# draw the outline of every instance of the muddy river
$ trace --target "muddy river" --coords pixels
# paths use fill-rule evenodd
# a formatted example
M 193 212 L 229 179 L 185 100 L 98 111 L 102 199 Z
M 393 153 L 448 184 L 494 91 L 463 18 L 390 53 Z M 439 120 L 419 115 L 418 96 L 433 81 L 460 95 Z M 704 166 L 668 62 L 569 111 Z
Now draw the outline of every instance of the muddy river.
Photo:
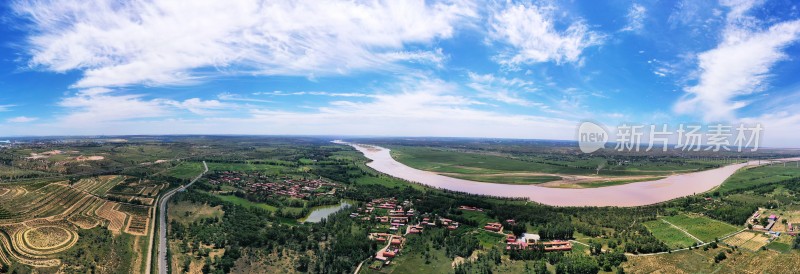
M 367 165 L 380 172 L 399 178 L 433 187 L 474 194 L 504 197 L 519 197 L 526 198 L 539 203 L 556 206 L 618 206 L 627 207 L 653 204 L 708 191 L 721 184 L 737 170 L 747 165 L 755 165 L 757 162 L 734 164 L 714 169 L 690 173 L 674 175 L 658 180 L 595 188 L 573 189 L 550 188 L 533 185 L 520 185 L 498 184 L 472 181 L 444 176 L 431 172 L 412 168 L 401 163 L 392 158 L 389 149 L 375 146 L 367 146 L 338 142 L 337 143 L 351 145 L 371 160 Z

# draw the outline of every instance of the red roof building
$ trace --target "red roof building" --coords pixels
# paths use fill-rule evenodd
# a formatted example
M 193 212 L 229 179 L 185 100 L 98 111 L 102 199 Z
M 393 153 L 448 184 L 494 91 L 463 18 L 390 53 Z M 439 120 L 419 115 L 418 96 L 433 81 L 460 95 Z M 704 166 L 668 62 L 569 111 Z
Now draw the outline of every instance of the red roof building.
M 502 224 L 498 223 L 486 223 L 488 224 L 484 226 L 484 229 L 495 232 L 499 232 L 502 231 L 503 227 Z

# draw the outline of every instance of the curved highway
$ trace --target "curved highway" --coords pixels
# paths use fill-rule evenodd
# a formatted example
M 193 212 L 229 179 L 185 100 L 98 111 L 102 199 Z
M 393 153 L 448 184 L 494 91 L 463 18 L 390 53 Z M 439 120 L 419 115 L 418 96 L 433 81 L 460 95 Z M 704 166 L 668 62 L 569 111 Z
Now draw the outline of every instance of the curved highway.
M 190 183 L 185 186 L 179 187 L 168 192 L 161 197 L 158 202 L 159 210 L 159 216 L 158 225 L 159 229 L 158 260 L 158 274 L 168 274 L 167 245 L 167 223 L 166 219 L 167 211 L 167 204 L 171 197 L 176 193 L 184 190 L 193 184 L 207 172 L 208 172 L 208 167 L 205 161 L 203 161 L 204 171 L 192 180 Z M 150 265 L 151 259 L 148 259 L 148 265 L 147 263 L 146 273 L 150 273 Z

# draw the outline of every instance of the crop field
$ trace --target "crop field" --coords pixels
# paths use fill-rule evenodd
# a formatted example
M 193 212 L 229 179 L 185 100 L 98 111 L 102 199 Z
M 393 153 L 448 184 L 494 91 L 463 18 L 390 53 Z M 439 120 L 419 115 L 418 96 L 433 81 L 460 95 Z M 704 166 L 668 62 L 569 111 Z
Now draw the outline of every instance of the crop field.
M 766 248 L 775 251 L 782 253 L 785 253 L 792 252 L 792 245 L 787 243 L 777 241 L 773 241 L 766 245 Z
M 660 240 L 666 244 L 672 249 L 678 249 L 688 247 L 695 243 L 696 241 L 678 229 L 660 220 L 655 220 L 644 223 L 647 228 L 653 235 L 655 237 Z
M 744 251 L 740 252 L 726 253 L 728 258 L 719 263 L 714 263 L 713 257 L 720 252 L 725 252 L 728 248 L 722 247 L 705 251 L 698 249 L 654 256 L 628 256 L 628 262 L 622 264 L 626 273 L 795 273 L 800 267 L 800 252 L 781 253 L 769 250 L 761 250 L 754 252 Z
M 769 238 L 762 233 L 748 231 L 744 231 L 733 236 L 723 241 L 727 244 L 735 246 L 749 250 L 754 252 L 757 251 L 768 243 Z
M 709 242 L 740 230 L 741 229 L 726 223 L 701 216 L 691 216 L 684 214 L 666 217 L 664 219 L 673 224 L 687 231 L 704 242 Z

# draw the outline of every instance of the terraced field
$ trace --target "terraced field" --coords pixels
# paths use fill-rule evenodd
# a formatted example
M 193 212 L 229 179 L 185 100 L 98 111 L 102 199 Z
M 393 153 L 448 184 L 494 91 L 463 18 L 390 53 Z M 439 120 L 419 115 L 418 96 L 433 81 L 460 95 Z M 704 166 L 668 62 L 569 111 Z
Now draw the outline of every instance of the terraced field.
M 130 218 L 125 229 L 125 232 L 130 234 L 137 235 L 146 235 L 147 231 L 146 230 L 149 224 L 151 208 L 146 206 L 140 206 L 125 204 L 120 204 L 119 210 L 130 216 Z
M 107 228 L 116 234 L 120 233 L 124 225 L 127 218 L 126 214 L 118 210 L 119 203 L 107 201 L 95 211 L 96 214 L 107 221 Z
M 2 244 L 2 253 L 1 257 L 36 267 L 52 267 L 60 265 L 60 259 L 58 259 L 58 254 L 65 251 L 75 245 L 78 240 L 78 235 L 75 231 L 75 229 L 70 223 L 63 221 L 52 221 L 44 219 L 36 219 L 25 223 L 0 226 L 0 244 Z
M 121 182 L 126 178 L 124 176 L 110 175 L 105 176 L 101 176 L 82 179 L 72 186 L 75 188 L 99 196 L 105 196 L 108 191 Z
M 116 235 L 124 233 L 142 236 L 148 235 L 152 206 L 123 203 L 108 200 L 106 196 L 110 190 L 125 180 L 125 176 L 110 175 L 82 179 L 70 186 L 66 181 L 60 182 L 45 181 L 3 186 L 0 190 L 0 265 L 10 265 L 15 262 L 34 267 L 57 267 L 63 263 L 58 257 L 79 242 L 79 230 L 90 229 L 100 226 L 106 228 Z M 145 199 L 153 199 L 166 185 L 152 184 L 141 188 L 147 191 L 147 195 L 152 197 L 134 197 Z

